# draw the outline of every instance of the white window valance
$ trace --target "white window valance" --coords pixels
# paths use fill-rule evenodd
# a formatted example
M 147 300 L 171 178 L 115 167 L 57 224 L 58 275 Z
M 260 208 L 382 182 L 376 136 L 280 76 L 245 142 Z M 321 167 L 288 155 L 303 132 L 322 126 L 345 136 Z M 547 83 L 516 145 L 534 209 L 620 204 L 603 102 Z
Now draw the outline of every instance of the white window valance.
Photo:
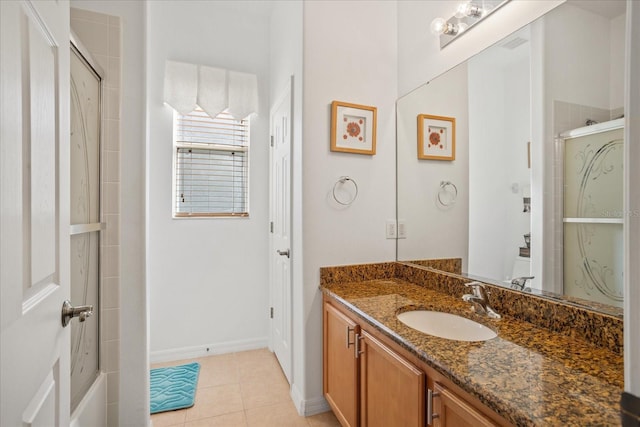
M 237 119 L 242 119 L 258 111 L 258 93 L 257 76 L 253 74 L 194 64 L 172 61 L 165 61 L 164 101 L 181 114 L 187 115 L 198 106 L 213 118 L 223 111 L 227 112 Z

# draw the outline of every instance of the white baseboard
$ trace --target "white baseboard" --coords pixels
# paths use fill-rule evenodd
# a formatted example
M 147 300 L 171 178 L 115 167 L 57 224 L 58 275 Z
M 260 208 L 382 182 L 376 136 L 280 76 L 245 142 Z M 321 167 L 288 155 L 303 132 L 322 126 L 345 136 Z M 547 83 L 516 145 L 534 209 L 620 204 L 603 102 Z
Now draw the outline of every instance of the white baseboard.
M 290 392 L 290 396 L 299 415 L 303 416 L 304 414 L 304 408 L 303 397 L 295 383 L 291 385 Z
M 330 406 L 324 397 L 320 395 L 320 397 L 315 398 L 304 401 L 304 416 L 310 416 L 326 412 L 331 410 Z
M 292 385 L 290 394 L 299 415 L 306 417 L 329 411 L 332 410 L 331 409 L 325 398 L 322 396 L 315 398 L 305 400 L 296 385 Z
M 150 363 L 156 363 L 196 358 L 228 353 L 264 348 L 268 347 L 268 337 L 259 338 L 203 345 L 186 347 L 166 350 L 154 351 L 150 352 Z

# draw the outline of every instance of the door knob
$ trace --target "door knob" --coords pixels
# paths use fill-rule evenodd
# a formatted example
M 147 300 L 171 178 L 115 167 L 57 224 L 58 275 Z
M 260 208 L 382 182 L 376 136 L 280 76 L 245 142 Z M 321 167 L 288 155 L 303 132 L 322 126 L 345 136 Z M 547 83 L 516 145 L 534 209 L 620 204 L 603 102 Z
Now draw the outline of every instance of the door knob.
M 69 300 L 65 300 L 62 307 L 62 314 L 61 318 L 63 327 L 67 326 L 72 318 L 78 317 L 80 322 L 83 322 L 89 317 L 93 314 L 93 305 L 89 305 L 73 307 Z
M 277 250 L 278 255 L 283 256 L 287 256 L 285 257 L 290 258 L 290 250 L 288 249 L 283 251 Z

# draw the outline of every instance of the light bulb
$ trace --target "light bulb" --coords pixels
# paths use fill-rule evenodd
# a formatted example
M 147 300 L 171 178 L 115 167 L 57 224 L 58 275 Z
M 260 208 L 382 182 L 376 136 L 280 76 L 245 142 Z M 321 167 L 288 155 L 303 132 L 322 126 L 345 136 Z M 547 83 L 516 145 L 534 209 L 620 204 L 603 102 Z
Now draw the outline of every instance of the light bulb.
M 467 13 L 468 8 L 470 5 L 470 3 L 460 3 L 457 8 L 454 16 L 459 19 L 468 16 Z
M 485 14 L 485 10 L 481 7 L 476 5 L 471 4 L 473 3 L 468 3 L 466 10 L 467 17 L 468 16 L 475 17 L 477 18 L 482 16 Z
M 438 35 L 444 34 L 451 35 L 456 35 L 460 30 L 459 26 L 445 21 L 443 18 L 437 18 L 432 21 L 430 28 L 433 34 Z
M 479 17 L 483 15 L 484 11 L 480 6 L 475 5 L 470 2 L 460 3 L 454 16 L 460 19 L 468 16 L 475 17 Z
M 430 26 L 430 29 L 433 34 L 438 35 L 443 34 L 447 25 L 445 20 L 440 17 L 433 20 Z

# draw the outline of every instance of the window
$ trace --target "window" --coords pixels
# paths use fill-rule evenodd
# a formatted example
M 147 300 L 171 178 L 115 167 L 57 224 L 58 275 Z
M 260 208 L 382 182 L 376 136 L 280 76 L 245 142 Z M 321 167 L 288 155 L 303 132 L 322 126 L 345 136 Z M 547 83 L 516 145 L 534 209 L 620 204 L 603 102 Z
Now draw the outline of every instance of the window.
M 238 120 L 226 113 L 221 113 L 213 119 L 199 108 L 186 115 L 174 112 L 175 170 L 174 217 L 248 216 L 248 166 L 249 144 L 249 120 Z

